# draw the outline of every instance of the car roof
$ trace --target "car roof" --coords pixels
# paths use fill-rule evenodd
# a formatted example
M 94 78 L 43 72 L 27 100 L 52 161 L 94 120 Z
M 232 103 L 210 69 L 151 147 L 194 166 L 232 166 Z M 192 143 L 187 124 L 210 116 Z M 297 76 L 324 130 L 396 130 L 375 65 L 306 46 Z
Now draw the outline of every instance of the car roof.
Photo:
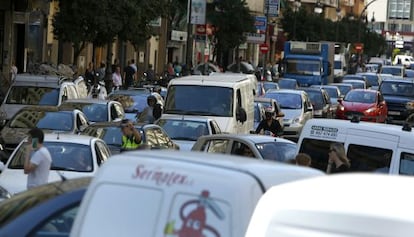
M 318 92 L 322 92 L 324 89 L 325 88 L 319 87 L 300 87 L 296 90 L 312 91 Z
M 99 128 L 112 127 L 120 127 L 120 125 L 122 121 L 108 121 L 104 122 L 98 122 L 92 123 L 87 127 L 95 127 Z M 155 124 L 143 123 L 138 123 L 134 121 L 132 121 L 135 127 L 141 127 L 141 128 L 145 126 L 154 126 L 159 127 L 159 126 Z
M 145 88 L 139 88 L 135 89 L 121 90 L 116 90 L 110 93 L 108 96 L 115 95 L 132 95 L 130 96 L 137 95 L 150 95 L 151 93 L 151 91 L 149 89 Z
M 254 74 L 229 73 L 228 73 L 216 73 L 212 75 L 196 75 L 186 76 L 170 80 L 169 86 L 174 85 L 196 85 L 213 86 L 232 87 L 236 83 L 247 81 L 251 81 L 252 79 L 257 80 Z
M 213 134 L 211 135 L 206 135 L 199 137 L 202 139 L 238 139 L 248 141 L 254 143 L 261 143 L 274 142 L 278 142 L 295 144 L 297 144 L 287 139 L 280 138 L 276 138 L 271 136 L 252 134 Z
M 40 75 L 24 73 L 23 74 L 19 74 L 17 75 L 15 80 L 13 83 L 14 86 L 30 86 L 43 87 L 60 88 L 61 85 L 65 82 L 69 82 L 73 84 L 73 83 L 72 79 L 64 77 L 49 75 Z
M 190 121 L 207 122 L 214 120 L 214 119 L 211 118 L 194 115 L 187 115 L 169 114 L 163 114 L 160 119 L 161 120 L 165 119 L 168 120 L 177 120 Z
M 386 78 L 381 81 L 383 82 L 391 82 L 389 81 L 393 82 L 406 83 L 410 83 L 410 84 L 414 83 L 414 78 Z
M 351 92 L 366 92 L 371 93 L 375 93 L 379 92 L 377 90 L 365 89 L 359 88 L 357 88 L 350 91 Z
M 63 102 L 62 103 L 62 104 L 67 103 L 79 103 L 79 104 L 83 103 L 87 103 L 102 104 L 106 104 L 114 100 L 106 100 L 91 98 L 80 98 L 78 99 L 70 99 Z
M 349 82 L 354 82 L 361 83 L 365 83 L 365 81 L 354 79 L 348 79 L 344 78 L 343 80 L 344 82 L 342 83 Z
M 47 142 L 54 142 L 73 143 L 85 145 L 89 145 L 91 144 L 91 140 L 93 140 L 97 139 L 97 138 L 90 136 L 85 135 L 71 134 L 59 132 L 52 132 L 48 133 L 44 133 L 44 141 Z
M 196 166 L 201 167 L 210 167 L 213 169 L 225 169 L 232 170 L 253 175 L 256 179 L 264 185 L 263 189 L 268 189 L 280 178 L 287 178 L 288 173 L 290 178 L 295 173 L 296 178 L 304 177 L 324 175 L 324 173 L 318 170 L 311 168 L 306 168 L 278 162 L 254 159 L 224 154 L 187 151 L 159 150 L 155 151 L 141 150 L 139 151 L 130 151 L 115 155 L 105 163 L 101 169 L 108 169 L 112 166 L 118 167 L 122 166 L 131 168 L 131 170 L 135 170 L 135 167 L 143 162 L 147 162 L 160 165 L 178 164 L 181 166 L 191 165 L 192 167 Z
M 398 66 L 400 65 L 386 65 L 382 66 L 382 69 L 385 68 L 394 68 L 402 69 L 406 68 L 402 65 Z
M 272 98 L 262 97 L 254 97 L 254 102 L 277 102 L 276 100 Z
M 273 93 L 288 93 L 301 95 L 305 93 L 307 93 L 302 90 L 290 89 L 271 89 L 267 91 L 266 94 Z
M 339 86 L 343 86 L 352 87 L 352 85 L 347 83 L 330 83 L 329 85 Z
M 362 174 L 348 173 L 310 178 L 274 186 L 263 195 L 257 205 L 245 237 L 266 236 L 296 237 L 303 236 L 407 236 L 414 231 L 414 206 L 408 203 L 414 198 L 414 190 L 406 187 L 414 186 L 414 181 L 411 177 L 374 174 Z

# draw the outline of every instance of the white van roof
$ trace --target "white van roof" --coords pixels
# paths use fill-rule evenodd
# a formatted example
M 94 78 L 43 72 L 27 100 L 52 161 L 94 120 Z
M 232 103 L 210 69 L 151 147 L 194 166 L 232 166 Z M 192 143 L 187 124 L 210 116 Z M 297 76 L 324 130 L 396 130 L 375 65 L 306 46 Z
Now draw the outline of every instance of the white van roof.
M 101 174 L 105 176 L 110 180 L 116 182 L 119 177 L 123 182 L 125 179 L 121 177 L 119 172 L 125 172 L 129 175 L 134 172 L 137 166 L 144 163 L 148 165 L 152 165 L 160 167 L 178 166 L 182 167 L 182 170 L 192 171 L 196 173 L 199 172 L 201 167 L 210 167 L 213 169 L 223 169 L 236 171 L 249 174 L 255 178 L 259 182 L 263 185 L 264 191 L 277 184 L 295 180 L 312 176 L 324 175 L 324 173 L 316 169 L 301 167 L 289 164 L 271 161 L 267 161 L 221 154 L 198 152 L 172 151 L 156 150 L 154 151 L 131 151 L 112 156 L 100 169 L 102 170 Z M 135 182 L 132 178 L 130 182 Z
M 310 119 L 306 123 L 301 135 L 301 137 L 308 137 L 312 129 L 322 130 L 326 131 L 334 129 L 336 133 L 323 134 L 318 138 L 331 140 L 335 140 L 335 136 L 344 135 L 349 133 L 349 130 L 358 131 L 363 133 L 365 137 L 371 137 L 376 138 L 380 137 L 385 141 L 391 141 L 399 143 L 400 147 L 408 148 L 412 148 L 413 143 L 414 139 L 414 131 L 411 131 L 410 128 L 404 129 L 403 130 L 404 126 L 398 125 L 385 124 L 369 122 L 353 122 L 349 120 L 319 119 Z M 319 136 L 314 134 L 312 137 L 317 137 Z
M 196 85 L 217 86 L 228 87 L 232 87 L 236 84 L 245 81 L 250 81 L 256 80 L 255 76 L 250 74 L 222 73 L 218 73 L 213 75 L 208 76 L 202 75 L 194 75 L 182 77 L 176 79 L 172 79 L 169 83 L 169 85 L 187 85 L 192 84 Z
M 273 187 L 263 195 L 257 205 L 246 233 L 245 237 L 268 237 L 272 236 L 287 237 L 318 236 L 353 236 L 357 237 L 368 236 L 410 236 L 414 230 L 414 205 L 410 204 L 414 197 L 414 189 L 408 188 L 414 185 L 414 181 L 411 177 L 367 174 L 342 174 L 313 178 L 284 184 Z

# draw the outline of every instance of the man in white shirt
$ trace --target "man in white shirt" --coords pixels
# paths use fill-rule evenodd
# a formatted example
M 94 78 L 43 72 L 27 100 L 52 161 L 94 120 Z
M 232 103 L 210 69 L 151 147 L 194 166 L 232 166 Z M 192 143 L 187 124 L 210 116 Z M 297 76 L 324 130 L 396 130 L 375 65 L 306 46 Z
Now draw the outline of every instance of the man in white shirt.
M 48 149 L 43 146 L 44 134 L 42 130 L 38 128 L 34 128 L 29 131 L 28 144 L 26 148 L 26 152 L 24 164 L 24 173 L 28 174 L 27 185 L 27 189 L 29 189 L 48 183 L 49 174 L 52 161 L 51 155 Z

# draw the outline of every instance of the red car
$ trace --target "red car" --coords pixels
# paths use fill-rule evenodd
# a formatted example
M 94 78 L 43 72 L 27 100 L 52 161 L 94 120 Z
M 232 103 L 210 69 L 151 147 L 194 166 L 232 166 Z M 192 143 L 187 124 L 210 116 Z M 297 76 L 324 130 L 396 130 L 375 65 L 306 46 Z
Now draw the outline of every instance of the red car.
M 381 92 L 375 90 L 361 89 L 354 89 L 349 91 L 343 99 L 338 100 L 339 104 L 338 105 L 336 117 L 339 119 L 350 119 L 355 116 L 359 117 L 361 121 L 367 121 L 384 123 L 386 122 L 388 110 L 387 105 L 381 93 Z

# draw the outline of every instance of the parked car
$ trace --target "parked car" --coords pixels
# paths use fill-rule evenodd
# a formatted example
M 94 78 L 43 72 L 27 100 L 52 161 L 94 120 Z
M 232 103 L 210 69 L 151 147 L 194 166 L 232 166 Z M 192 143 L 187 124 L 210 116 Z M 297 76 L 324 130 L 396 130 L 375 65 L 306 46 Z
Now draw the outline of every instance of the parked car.
M 197 151 L 211 153 L 219 153 L 243 156 L 243 150 L 247 148 L 252 152 L 251 156 L 252 158 L 282 162 L 288 162 L 291 160 L 295 159 L 296 153 L 296 143 L 286 139 L 280 138 L 275 138 L 271 136 L 250 134 L 245 135 L 239 134 L 221 134 L 217 135 L 201 136 L 194 145 L 191 151 Z
M 392 74 L 394 76 L 401 77 L 405 77 L 406 75 L 405 71 L 405 67 L 401 65 L 397 66 L 396 65 L 392 66 L 388 65 L 386 66 L 382 66 L 380 72 L 382 74 Z
M 75 83 L 69 78 L 63 78 L 56 76 L 24 74 L 18 74 L 14 82 L 10 87 L 0 108 L 0 125 L 3 126 L 21 109 L 28 106 L 57 106 L 67 99 L 75 99 L 80 98 Z M 82 84 L 80 81 L 78 84 Z
M 137 128 L 140 133 L 142 137 L 142 141 L 140 145 L 140 149 L 173 149 L 178 150 L 179 146 L 170 138 L 163 128 L 157 125 L 153 124 L 134 124 L 135 128 Z M 115 154 L 120 153 L 122 141 L 122 134 L 120 126 L 120 122 L 101 122 L 97 123 L 94 123 L 85 128 L 80 134 L 101 138 L 110 147 L 111 153 Z
M 278 84 L 280 89 L 297 89 L 299 86 L 298 81 L 297 83 L 296 79 L 284 78 L 282 78 L 278 80 Z
M 89 123 L 88 119 L 82 111 L 75 109 L 71 111 L 62 111 L 53 106 L 39 106 L 33 107 L 26 107 L 17 112 L 8 122 L 3 128 L 1 132 L 0 142 L 7 152 L 11 153 L 21 141 L 28 134 L 29 130 L 36 127 L 42 129 L 45 133 L 56 131 L 75 134 L 79 132 L 86 127 Z
M 340 91 L 340 97 L 344 97 L 347 93 L 353 89 L 353 85 L 352 84 L 344 83 L 331 83 L 328 85 L 337 86 Z
M 411 114 L 414 114 L 414 79 L 387 79 L 383 80 L 379 88 L 379 92 L 380 91 L 384 97 L 388 107 L 388 115 L 390 123 L 402 124 Z
M 344 80 L 343 78 L 342 83 L 344 83 L 352 85 L 352 88 L 355 89 L 368 89 L 368 87 L 365 81 L 361 80 L 345 79 Z
M 354 89 L 347 94 L 344 98 L 340 100 L 337 111 L 336 118 L 343 119 L 351 119 L 355 116 L 359 116 L 361 121 L 366 121 L 384 123 L 387 121 L 387 117 L 388 111 L 387 104 L 382 95 L 380 91 L 358 89 Z
M 68 100 L 62 103 L 59 107 L 60 110 L 70 110 L 77 109 L 82 111 L 86 116 L 90 122 L 94 122 L 119 121 L 123 119 L 125 115 L 125 113 L 121 103 L 117 101 L 110 100 L 90 99 L 85 98 L 85 99 Z
M 274 90 L 268 91 L 265 97 L 275 99 L 279 104 L 284 114 L 283 122 L 284 124 L 284 137 L 290 139 L 296 140 L 299 136 L 302 129 L 307 120 L 313 118 L 313 107 L 309 97 L 306 92 L 299 90 L 279 89 L 281 90 Z
M 79 206 L 92 177 L 84 177 L 67 180 L 62 180 L 37 187 L 15 195 L 11 198 L 0 203 L 0 236 L 69 236 L 71 228 Z
M 111 154 L 110 150 L 104 141 L 94 137 L 69 134 L 52 133 L 50 134 L 45 134 L 43 146 L 47 147 L 52 157 L 52 165 L 50 169 L 49 182 L 61 180 L 62 178 L 69 179 L 86 176 L 94 176 L 100 166 L 109 158 Z M 23 171 L 23 165 L 25 160 L 27 140 L 23 139 L 20 143 L 4 166 L 0 175 L 0 186 L 12 195 L 22 191 L 26 190 L 27 176 Z
M 210 118 L 197 116 L 185 115 L 172 115 L 163 115 L 160 119 L 155 122 L 155 124 L 163 128 L 174 142 L 180 146 L 180 150 L 190 150 L 199 137 L 203 135 L 220 134 L 221 130 L 219 126 L 215 120 Z
M 313 106 L 313 117 L 318 118 L 332 118 L 336 117 L 334 115 L 335 111 L 329 96 L 325 89 L 321 88 L 311 87 L 307 87 L 305 88 L 298 88 L 301 90 L 305 91 L 308 95 L 311 102 Z
M 357 73 L 357 75 L 362 75 L 366 78 L 369 83 L 370 87 L 370 89 L 377 90 L 382 79 L 381 78 L 379 75 L 379 74 L 371 72 L 365 72 L 361 73 Z
M 164 101 L 162 97 L 157 93 L 153 93 L 146 89 L 129 89 L 127 90 L 119 90 L 111 92 L 108 96 L 108 99 L 111 100 L 117 101 L 121 103 L 124 109 L 125 114 L 125 118 L 129 119 L 133 121 L 136 121 L 142 111 L 148 106 L 147 101 L 148 96 L 153 95 L 157 98 L 157 103 L 164 105 Z

